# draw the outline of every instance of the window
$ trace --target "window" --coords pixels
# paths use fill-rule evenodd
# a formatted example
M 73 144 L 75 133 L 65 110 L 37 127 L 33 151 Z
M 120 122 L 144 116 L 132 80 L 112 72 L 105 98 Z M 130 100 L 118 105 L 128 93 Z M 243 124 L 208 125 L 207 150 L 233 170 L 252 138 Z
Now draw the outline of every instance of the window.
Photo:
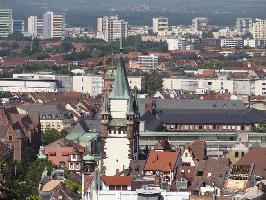
M 72 157 L 72 159 L 77 159 L 77 155 L 73 154 Z
M 212 82 L 208 82 L 208 85 L 212 85 Z
M 241 152 L 241 153 L 242 158 L 245 154 L 245 152 Z
M 122 188 L 122 190 L 125 190 L 123 191 L 127 190 L 127 186 L 123 185 Z
M 9 141 L 12 141 L 12 136 L 9 136 Z
M 239 152 L 235 152 L 235 158 L 238 158 L 239 156 Z
M 72 163 L 71 162 L 69 167 L 70 169 L 74 169 L 74 164 Z
M 203 171 L 197 171 L 196 176 L 203 176 Z
M 109 190 L 115 190 L 115 186 L 111 185 L 109 186 Z

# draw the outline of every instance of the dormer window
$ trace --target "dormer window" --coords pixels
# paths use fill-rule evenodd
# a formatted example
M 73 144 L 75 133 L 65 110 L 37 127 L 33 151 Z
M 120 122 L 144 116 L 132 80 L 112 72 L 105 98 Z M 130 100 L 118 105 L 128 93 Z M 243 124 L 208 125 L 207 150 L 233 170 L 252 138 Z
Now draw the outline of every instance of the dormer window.
M 9 141 L 12 141 L 12 136 L 9 136 Z

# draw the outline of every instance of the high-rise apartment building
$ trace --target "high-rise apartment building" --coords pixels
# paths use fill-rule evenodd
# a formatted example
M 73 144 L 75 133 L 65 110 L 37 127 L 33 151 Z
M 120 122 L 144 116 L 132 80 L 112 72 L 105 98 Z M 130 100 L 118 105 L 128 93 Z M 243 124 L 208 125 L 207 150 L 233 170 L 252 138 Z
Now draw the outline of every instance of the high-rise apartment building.
M 7 36 L 13 32 L 13 25 L 12 14 L 12 10 L 8 9 L 0 9 L 0 38 L 4 38 L 9 37 Z
M 43 14 L 43 37 L 44 39 L 53 38 L 63 38 L 65 34 L 65 18 L 64 14 L 55 13 L 50 11 L 49 11 Z
M 192 30 L 195 32 L 208 32 L 209 28 L 209 19 L 205 17 L 199 17 L 192 19 Z
M 168 18 L 160 16 L 161 17 L 153 18 L 153 32 L 155 33 L 164 32 L 168 31 L 169 26 L 168 25 Z
M 28 16 L 27 28 L 27 32 L 35 38 L 36 36 L 37 38 L 37 16 L 30 16 L 29 18 Z
M 44 27 L 43 22 L 43 18 L 37 18 L 37 37 L 43 39 Z
M 25 29 L 25 24 L 23 20 L 13 20 L 13 32 L 20 33 L 24 33 Z
M 28 18 L 27 29 L 28 27 L 27 32 L 34 38 L 36 38 L 37 37 L 42 39 L 43 37 L 43 19 L 41 18 L 36 17 L 38 16 L 31 16 Z
M 108 42 L 114 41 L 121 38 L 121 37 L 126 38 L 127 38 L 128 34 L 128 22 L 118 18 L 118 16 L 104 16 L 106 17 L 98 18 L 97 21 L 97 37 L 103 39 Z
M 237 18 L 236 21 L 236 29 L 237 33 L 243 33 L 243 34 L 248 32 L 252 32 L 252 18 Z
M 253 25 L 253 37 L 256 39 L 266 39 L 266 19 L 260 19 L 256 18 L 256 20 L 254 24 Z

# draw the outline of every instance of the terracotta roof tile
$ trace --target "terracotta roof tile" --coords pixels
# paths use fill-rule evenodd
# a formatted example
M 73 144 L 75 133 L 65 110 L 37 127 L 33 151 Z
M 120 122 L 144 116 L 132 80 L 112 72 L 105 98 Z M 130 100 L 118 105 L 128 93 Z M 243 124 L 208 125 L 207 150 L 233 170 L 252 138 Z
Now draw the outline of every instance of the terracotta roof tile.
M 179 158 L 180 154 L 179 152 L 165 152 L 153 151 L 149 153 L 147 161 L 145 165 L 144 170 L 149 171 L 147 170 L 165 171 L 173 171 L 177 160 Z
M 250 165 L 255 164 L 255 167 L 253 173 L 254 175 L 259 176 L 266 178 L 266 148 L 258 147 L 252 149 L 237 162 L 236 165 Z
M 103 182 L 107 185 L 123 185 L 121 186 L 125 185 L 123 186 L 127 185 L 127 186 L 132 184 L 133 180 L 134 179 L 130 176 L 102 176 L 101 178 Z
M 193 142 L 192 146 L 192 150 L 193 154 L 195 157 L 195 159 L 200 160 L 205 160 L 207 156 L 206 146 L 206 142 L 203 140 L 197 140 Z

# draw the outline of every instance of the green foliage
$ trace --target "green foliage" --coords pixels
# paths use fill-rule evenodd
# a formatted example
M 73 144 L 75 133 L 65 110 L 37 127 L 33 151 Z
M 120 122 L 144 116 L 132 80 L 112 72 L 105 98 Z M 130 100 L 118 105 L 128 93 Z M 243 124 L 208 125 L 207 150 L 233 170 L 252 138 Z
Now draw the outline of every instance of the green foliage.
M 65 180 L 64 183 L 75 192 L 77 192 L 81 193 L 82 191 L 82 186 L 79 184 L 73 181 L 69 180 Z
M 41 134 L 41 143 L 42 145 L 46 145 L 51 143 L 66 136 L 67 134 L 68 133 L 61 131 L 63 132 L 59 132 L 58 130 L 51 128 L 53 129 L 47 129 L 42 133 Z
M 63 59 L 69 61 L 73 61 L 82 60 L 86 59 L 90 57 L 93 57 L 92 53 L 89 51 L 84 50 L 84 51 L 69 53 L 71 54 L 67 54 L 63 56 Z
M 32 195 L 28 197 L 27 196 L 26 200 L 41 200 L 41 197 L 37 195 Z
M 30 197 L 32 198 L 39 193 L 37 192 L 39 181 L 40 183 L 42 173 L 46 167 L 48 169 L 48 173 L 51 174 L 51 169 L 52 171 L 53 166 L 51 162 L 47 160 L 36 160 L 34 161 L 24 161 L 20 162 L 14 161 L 9 161 L 5 162 L 3 169 L 6 179 L 5 183 L 3 183 L 3 187 L 8 188 L 7 198 L 5 199 L 16 200 L 24 200 Z
M 71 41 L 67 40 L 64 40 L 62 46 L 64 52 L 67 52 L 75 50 L 75 48 Z
M 149 95 L 153 95 L 156 91 L 161 90 L 162 86 L 162 82 L 163 82 L 162 80 L 163 76 L 160 72 L 156 71 L 152 71 L 151 73 L 145 73 L 143 74 L 145 78 L 145 89 L 141 91 L 141 93 L 145 93 Z
M 266 121 L 261 121 L 258 125 L 256 130 L 257 132 L 261 132 L 266 133 Z
M 7 40 L 11 40 L 20 41 L 25 39 L 22 33 L 15 32 L 15 33 L 9 35 L 7 39 Z
M 51 56 L 47 53 L 45 52 L 41 52 L 39 53 L 38 53 L 35 55 L 37 60 L 43 60 L 50 57 Z

